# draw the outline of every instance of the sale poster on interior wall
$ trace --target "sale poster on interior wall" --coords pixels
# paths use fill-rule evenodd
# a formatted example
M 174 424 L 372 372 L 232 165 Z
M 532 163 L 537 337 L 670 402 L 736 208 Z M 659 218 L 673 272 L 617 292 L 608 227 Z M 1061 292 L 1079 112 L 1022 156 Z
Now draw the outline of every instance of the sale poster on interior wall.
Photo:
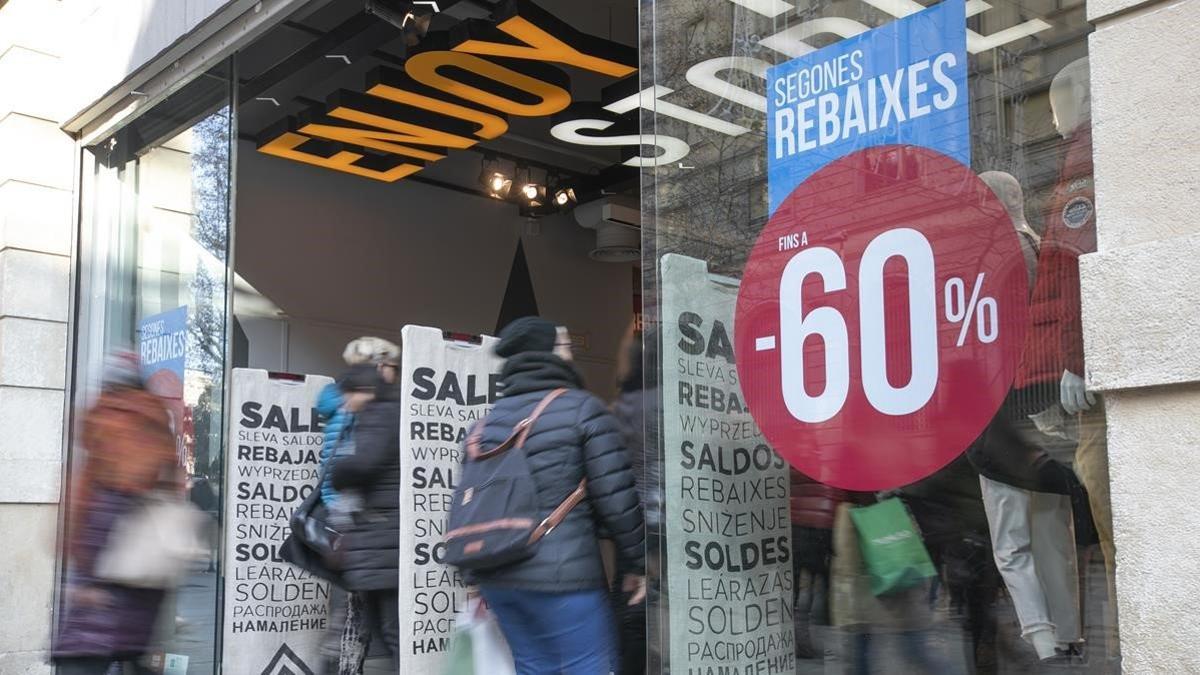
M 234 369 L 232 373 L 230 440 L 227 445 L 228 472 L 225 514 L 225 577 L 222 661 L 225 673 L 319 672 L 319 647 L 328 623 L 329 584 L 282 560 L 278 549 L 288 535 L 291 514 L 317 482 L 323 430 L 313 406 L 321 389 L 333 380 L 312 374 L 300 380 L 274 379 L 264 370 Z
M 664 494 L 666 507 L 667 558 L 672 561 L 668 581 L 671 668 L 679 672 L 793 672 L 794 668 L 792 549 L 789 508 L 790 486 L 788 465 L 768 446 L 744 405 L 732 343 L 738 280 L 710 275 L 705 262 L 671 253 L 661 259 L 662 290 Z
M 453 632 L 455 614 L 464 604 L 465 586 L 457 570 L 442 564 L 442 542 L 461 458 L 461 444 L 472 425 L 488 413 L 497 395 L 501 360 L 491 352 L 496 338 L 486 337 L 478 344 L 448 340 L 440 329 L 407 325 L 402 332 L 402 356 L 401 469 L 402 473 L 399 584 L 400 647 L 399 672 L 420 675 L 442 673 L 442 660 Z

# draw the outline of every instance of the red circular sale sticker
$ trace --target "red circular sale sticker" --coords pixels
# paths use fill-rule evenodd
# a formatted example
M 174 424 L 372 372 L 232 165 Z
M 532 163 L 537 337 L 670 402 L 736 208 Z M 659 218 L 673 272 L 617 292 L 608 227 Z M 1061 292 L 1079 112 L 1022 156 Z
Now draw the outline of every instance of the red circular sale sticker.
M 1020 357 L 1027 318 L 1028 264 L 1012 220 L 997 197 L 969 168 L 935 150 L 890 144 L 862 150 L 827 164 L 793 191 L 764 227 L 746 265 L 736 309 L 735 350 L 743 391 L 754 419 L 776 451 L 804 474 L 827 484 L 853 490 L 875 491 L 906 485 L 933 474 L 963 452 L 980 435 L 1007 396 Z

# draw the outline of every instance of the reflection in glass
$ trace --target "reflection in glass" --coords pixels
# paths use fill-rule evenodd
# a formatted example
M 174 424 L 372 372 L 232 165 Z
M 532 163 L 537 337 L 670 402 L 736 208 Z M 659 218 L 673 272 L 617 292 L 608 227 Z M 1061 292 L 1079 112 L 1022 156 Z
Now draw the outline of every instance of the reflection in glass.
M 673 107 L 646 105 L 642 127 L 687 149 L 682 157 L 648 159 L 642 180 L 647 363 L 663 384 L 657 419 L 646 431 L 657 438 L 663 500 L 652 565 L 651 660 L 665 672 L 709 673 L 731 663 L 783 672 L 1076 672 L 1120 672 L 1103 400 L 1085 388 L 1077 258 L 1096 248 L 1085 5 L 1034 0 L 966 5 L 966 46 L 970 165 L 953 167 L 911 146 L 849 150 L 820 164 L 833 168 L 783 195 L 768 197 L 770 67 L 815 54 L 924 9 L 916 3 L 843 0 L 820 3 L 669 0 L 652 4 L 642 15 L 642 70 Z M 931 240 L 934 284 L 913 284 L 912 274 L 931 274 L 914 252 L 861 266 L 860 253 L 884 231 L 905 227 L 947 233 Z M 928 334 L 911 331 L 913 294 L 928 290 L 920 316 L 938 321 L 938 381 L 918 402 L 893 398 L 932 357 L 911 342 Z M 832 380 L 837 404 L 863 397 L 883 400 L 889 414 L 806 408 Z M 768 440 L 789 460 L 786 491 L 776 491 L 778 468 L 736 459 Z M 880 279 L 870 305 L 879 322 L 859 325 L 863 268 Z M 901 506 L 881 537 L 863 519 L 883 505 Z M 880 548 L 919 540 L 911 555 L 928 560 L 880 560 Z M 988 347 L 1008 337 L 1011 359 L 1002 367 L 988 361 Z M 747 403 L 751 416 L 715 405 L 715 393 Z M 930 47 L 896 40 L 891 51 L 901 60 Z M 826 272 L 785 276 L 789 261 L 810 250 L 797 264 Z M 773 516 L 781 506 L 791 518 L 784 536 Z M 774 542 L 787 538 L 790 559 L 782 566 Z M 953 396 L 945 394 L 948 378 L 969 384 Z M 980 259 L 990 265 L 986 280 L 969 271 Z M 884 358 L 862 361 L 858 354 L 869 344 Z M 863 395 L 865 368 L 872 369 L 874 394 Z M 945 201 L 908 198 L 923 190 L 938 193 Z M 890 587 L 880 584 L 891 574 L 905 580 Z M 838 160 L 859 151 L 866 163 Z M 969 417 L 939 411 L 972 408 Z M 957 430 L 954 448 L 939 443 Z M 751 501 L 729 503 L 743 489 Z
M 218 586 L 217 527 L 222 485 L 224 373 L 225 364 L 232 126 L 229 68 L 227 62 L 208 72 L 88 151 L 96 169 L 84 186 L 85 211 L 84 236 L 90 244 L 84 268 L 77 363 L 80 383 L 76 407 L 87 407 L 96 396 L 103 354 L 123 349 L 138 353 L 143 384 L 166 406 L 178 465 L 185 476 L 187 497 L 205 516 L 211 537 L 209 555 L 162 604 L 149 659 L 157 668 L 167 661 L 187 673 L 214 672 Z M 73 467 L 85 461 L 89 450 L 81 439 L 73 446 Z

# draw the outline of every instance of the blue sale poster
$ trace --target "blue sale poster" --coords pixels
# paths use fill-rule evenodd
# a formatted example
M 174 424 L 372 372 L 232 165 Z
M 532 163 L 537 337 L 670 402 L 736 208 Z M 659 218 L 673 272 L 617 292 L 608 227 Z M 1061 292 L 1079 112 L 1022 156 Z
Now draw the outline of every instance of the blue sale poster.
M 794 189 L 827 163 L 866 147 L 887 144 L 917 145 L 936 150 L 969 166 L 970 159 L 965 18 L 965 0 L 945 0 L 937 5 L 768 69 L 768 172 L 770 207 L 772 213 Z
M 158 314 L 143 318 L 138 324 L 138 350 L 140 358 L 142 376 L 150 389 L 161 396 L 172 397 L 182 397 L 186 363 L 188 319 L 188 308 L 183 306 Z

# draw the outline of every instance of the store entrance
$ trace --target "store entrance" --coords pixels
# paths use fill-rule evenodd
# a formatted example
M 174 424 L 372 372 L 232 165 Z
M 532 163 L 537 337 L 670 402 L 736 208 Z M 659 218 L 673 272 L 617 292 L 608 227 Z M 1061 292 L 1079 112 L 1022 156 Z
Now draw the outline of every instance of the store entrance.
M 235 279 L 231 328 L 230 427 L 225 470 L 224 601 L 218 627 L 224 672 L 261 671 L 260 660 L 295 659 L 317 672 L 327 656 L 330 633 L 356 611 L 338 590 L 286 577 L 294 571 L 276 555 L 254 556 L 280 548 L 251 510 L 237 508 L 294 488 L 293 497 L 309 486 L 287 467 L 252 449 L 278 439 L 276 454 L 309 460 L 317 436 L 279 427 L 271 431 L 243 409 L 293 408 L 347 370 L 346 346 L 363 335 L 382 338 L 401 348 L 399 669 L 407 673 L 441 672 L 466 591 L 455 570 L 439 563 L 447 500 L 453 493 L 461 436 L 492 404 L 499 359 L 485 354 L 502 327 L 522 316 L 539 315 L 557 324 L 585 388 L 607 403 L 617 397 L 622 353 L 634 338 L 641 300 L 638 167 L 628 164 L 630 145 L 564 142 L 600 114 L 597 104 L 616 85 L 636 91 L 636 3 L 626 0 L 597 3 L 517 3 L 512 25 L 542 49 L 555 41 L 597 58 L 581 67 L 534 58 L 462 54 L 453 48 L 463 30 L 479 41 L 511 46 L 519 40 L 499 29 L 503 12 L 490 2 L 444 2 L 431 14 L 408 2 L 316 3 L 294 15 L 239 54 L 233 253 Z M 425 406 L 404 399 L 420 388 L 414 368 L 438 391 Z M 449 366 L 440 351 L 475 355 Z M 367 672 L 387 672 L 387 658 L 371 659 Z M 405 435 L 419 427 L 422 444 Z M 377 638 L 370 653 L 384 656 Z
M 581 227 L 572 212 L 535 220 L 520 217 L 512 204 L 417 183 L 383 184 L 330 173 L 248 152 L 242 143 L 238 176 L 236 270 L 242 282 L 236 289 L 234 310 L 241 348 L 235 343 L 235 366 L 304 374 L 337 375 L 343 367 L 342 350 L 351 339 L 372 334 L 400 344 L 400 329 L 407 324 L 430 326 L 465 335 L 493 335 L 512 318 L 539 313 L 570 329 L 577 364 L 594 392 L 606 397 L 613 393 L 616 357 L 622 337 L 632 322 L 639 293 L 635 263 L 596 261 L 592 254 L 605 252 L 594 231 Z

